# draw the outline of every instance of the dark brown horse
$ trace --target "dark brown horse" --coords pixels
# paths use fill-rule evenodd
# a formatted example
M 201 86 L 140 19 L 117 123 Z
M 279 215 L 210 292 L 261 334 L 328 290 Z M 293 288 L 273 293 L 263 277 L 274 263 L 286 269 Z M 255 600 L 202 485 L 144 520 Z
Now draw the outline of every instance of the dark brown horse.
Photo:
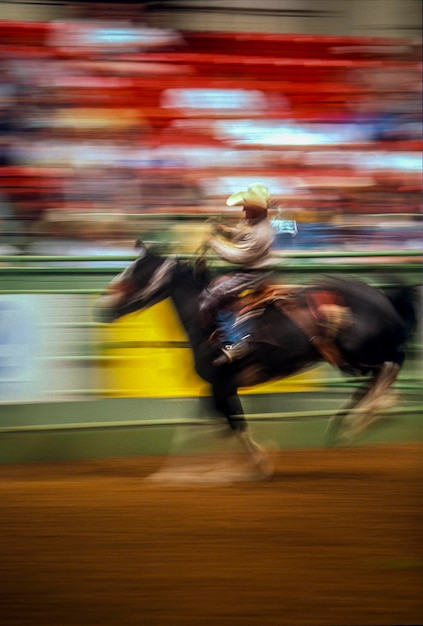
M 351 324 L 336 336 L 336 346 L 351 372 L 367 377 L 367 381 L 330 422 L 331 442 L 347 444 L 364 431 L 375 418 L 376 413 L 386 407 L 389 389 L 396 379 L 405 358 L 404 346 L 416 327 L 416 294 L 413 287 L 399 286 L 386 293 L 353 278 L 329 277 L 295 291 L 296 316 L 292 314 L 292 298 L 290 313 L 284 312 L 284 307 L 271 302 L 263 306 L 260 315 L 256 318 L 255 349 L 249 356 L 217 368 L 213 363 L 218 348 L 209 339 L 211 328 L 204 328 L 199 315 L 199 296 L 207 286 L 209 278 L 207 271 L 202 265 L 159 255 L 141 245 L 139 257 L 111 282 L 96 304 L 97 317 L 104 322 L 111 322 L 129 313 L 150 307 L 166 298 L 171 299 L 189 340 L 196 372 L 210 384 L 216 410 L 225 417 L 234 434 L 240 439 L 256 465 L 261 466 L 265 461 L 263 452 L 250 435 L 238 393 L 239 388 L 289 376 L 318 364 L 324 358 L 301 324 L 295 323 L 295 317 L 308 314 L 307 295 L 318 288 L 334 293 L 341 298 L 351 315 Z

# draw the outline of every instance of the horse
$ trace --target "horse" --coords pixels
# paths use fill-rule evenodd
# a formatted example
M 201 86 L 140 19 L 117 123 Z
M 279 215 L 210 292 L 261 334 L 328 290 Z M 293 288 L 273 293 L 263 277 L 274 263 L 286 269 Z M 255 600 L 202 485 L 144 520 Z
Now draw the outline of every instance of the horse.
M 313 367 L 324 361 L 327 355 L 319 349 L 319 345 L 301 320 L 312 320 L 309 296 L 321 292 L 336 294 L 349 312 L 352 321 L 344 328 L 340 328 L 333 343 L 343 358 L 343 370 L 365 378 L 365 382 L 330 420 L 327 436 L 328 445 L 349 445 L 370 426 L 378 413 L 389 405 L 389 392 L 405 360 L 405 347 L 417 326 L 417 295 L 415 287 L 399 284 L 389 290 L 378 289 L 352 277 L 325 276 L 311 284 L 288 289 L 281 298 L 270 299 L 255 308 L 255 330 L 251 335 L 256 349 L 244 357 L 222 366 L 216 366 L 213 362 L 220 348 L 210 338 L 212 329 L 201 321 L 199 300 L 212 279 L 210 271 L 203 257 L 197 257 L 194 261 L 161 254 L 138 241 L 138 255 L 121 273 L 115 276 L 95 302 L 94 308 L 96 319 L 103 323 L 111 323 L 125 315 L 151 307 L 169 297 L 187 336 L 192 353 L 194 369 L 201 378 L 209 384 L 215 410 L 229 427 L 229 432 L 239 438 L 250 464 L 264 474 L 269 470 L 266 453 L 251 436 L 238 393 L 239 389 L 290 376 Z

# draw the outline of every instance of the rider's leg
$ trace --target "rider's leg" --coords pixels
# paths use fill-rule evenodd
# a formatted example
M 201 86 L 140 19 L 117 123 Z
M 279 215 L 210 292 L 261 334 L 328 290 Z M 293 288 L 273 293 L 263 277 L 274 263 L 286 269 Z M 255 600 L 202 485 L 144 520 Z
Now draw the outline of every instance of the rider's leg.
M 219 311 L 217 318 L 218 325 L 223 339 L 223 345 L 221 349 L 221 354 L 212 362 L 219 366 L 229 363 L 246 355 L 252 350 L 251 335 L 251 324 L 249 319 L 236 324 L 236 318 L 234 314 L 230 309 Z
M 247 320 L 237 321 L 231 308 L 236 300 L 244 293 L 257 289 L 264 281 L 266 276 L 263 272 L 253 271 L 241 271 L 222 277 L 214 281 L 202 293 L 200 297 L 200 318 L 204 324 L 209 323 L 212 318 L 216 321 L 222 337 L 222 354 L 214 361 L 214 365 L 222 365 L 247 354 L 251 348 L 250 338 L 251 332 L 251 323 Z

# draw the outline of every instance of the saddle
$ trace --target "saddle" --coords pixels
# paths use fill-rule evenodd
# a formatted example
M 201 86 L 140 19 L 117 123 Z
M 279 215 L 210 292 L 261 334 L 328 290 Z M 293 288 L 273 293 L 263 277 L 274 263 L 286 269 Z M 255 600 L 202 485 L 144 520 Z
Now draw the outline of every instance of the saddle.
M 253 317 L 259 317 L 264 311 L 267 306 L 273 306 L 289 318 L 296 326 L 302 330 L 316 349 L 326 361 L 338 367 L 345 364 L 345 360 L 335 340 L 340 332 L 352 324 L 351 314 L 342 297 L 337 291 L 324 288 L 296 288 L 277 285 L 266 285 L 257 291 L 249 291 L 246 295 L 241 294 L 232 307 L 238 322 Z

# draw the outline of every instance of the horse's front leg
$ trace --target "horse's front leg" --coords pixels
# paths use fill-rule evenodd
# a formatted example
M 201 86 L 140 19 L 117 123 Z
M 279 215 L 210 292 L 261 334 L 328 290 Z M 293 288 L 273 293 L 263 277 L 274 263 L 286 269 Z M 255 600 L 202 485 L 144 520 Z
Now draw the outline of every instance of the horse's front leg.
M 216 409 L 220 413 L 224 415 L 228 422 L 230 429 L 240 442 L 242 447 L 246 452 L 251 463 L 260 473 L 263 477 L 271 475 L 272 468 L 266 453 L 253 438 L 251 434 L 247 423 L 242 405 L 236 388 L 228 389 L 227 385 L 223 382 L 215 382 L 212 386 L 213 395 Z

